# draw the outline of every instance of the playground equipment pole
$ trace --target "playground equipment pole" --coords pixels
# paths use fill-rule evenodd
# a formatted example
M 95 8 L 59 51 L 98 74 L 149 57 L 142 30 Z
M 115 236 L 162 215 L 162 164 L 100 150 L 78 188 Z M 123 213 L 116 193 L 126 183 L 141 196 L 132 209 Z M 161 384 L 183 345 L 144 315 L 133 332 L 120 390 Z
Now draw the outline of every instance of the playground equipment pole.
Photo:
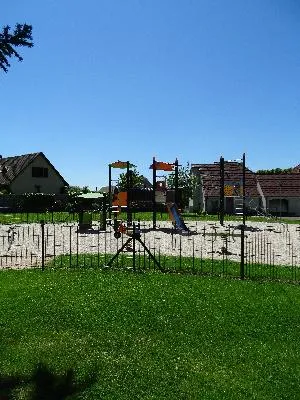
M 221 225 L 223 226 L 224 222 L 224 159 L 221 155 L 220 160 L 220 199 L 219 216 L 219 220 Z
M 127 200 L 127 224 L 130 225 L 132 224 L 132 220 L 131 203 L 131 198 L 132 180 L 132 171 L 130 171 L 130 163 L 131 162 L 127 161 L 127 167 L 126 182 Z
M 243 175 L 242 179 L 243 179 L 242 183 L 243 187 L 243 225 L 245 225 L 245 221 L 246 207 L 245 200 L 246 198 L 245 193 L 246 176 L 246 172 L 245 157 L 245 153 L 243 153 L 243 159 L 242 163 L 243 167 Z
M 245 275 L 245 168 L 246 170 L 245 163 L 245 153 L 243 153 L 242 165 L 243 171 L 242 170 L 243 176 L 242 174 L 243 194 L 243 222 L 241 228 L 241 250 L 240 269 L 240 275 L 241 279 L 244 279 Z
M 175 197 L 175 202 L 178 206 L 178 194 L 179 178 L 178 161 L 177 157 L 174 164 L 175 166 L 175 172 L 174 181 Z
M 153 187 L 152 200 L 152 204 L 153 216 L 152 220 L 153 224 L 153 229 L 156 229 L 156 198 L 155 194 L 156 190 L 156 161 L 154 156 L 153 158 Z
M 112 193 L 110 192 L 112 192 L 111 188 L 112 190 L 111 183 L 111 164 L 109 164 L 109 186 L 108 193 L 109 199 L 108 203 L 109 209 L 109 219 L 111 219 L 111 216 L 112 212 L 111 214 L 112 204 Z

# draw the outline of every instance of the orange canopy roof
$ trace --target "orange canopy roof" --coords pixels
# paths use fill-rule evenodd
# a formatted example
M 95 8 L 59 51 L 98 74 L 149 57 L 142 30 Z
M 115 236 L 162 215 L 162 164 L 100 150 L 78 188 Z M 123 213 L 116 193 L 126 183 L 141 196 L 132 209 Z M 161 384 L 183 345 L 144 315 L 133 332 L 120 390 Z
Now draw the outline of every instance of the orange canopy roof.
M 158 170 L 169 171 L 173 171 L 174 169 L 174 164 L 170 163 L 161 162 L 157 161 L 155 161 L 155 169 Z M 150 167 L 150 169 L 153 169 L 153 163 Z
M 116 168 L 123 169 L 127 168 L 127 161 L 122 161 L 118 160 L 118 161 L 112 163 L 109 165 L 113 168 Z M 130 169 L 131 167 L 135 167 L 135 165 L 131 164 L 130 162 L 129 165 Z

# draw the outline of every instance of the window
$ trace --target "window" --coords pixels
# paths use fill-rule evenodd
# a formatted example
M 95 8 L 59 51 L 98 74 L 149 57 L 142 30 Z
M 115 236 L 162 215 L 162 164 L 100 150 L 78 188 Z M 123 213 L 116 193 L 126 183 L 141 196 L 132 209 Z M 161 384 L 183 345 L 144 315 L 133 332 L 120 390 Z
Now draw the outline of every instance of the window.
M 41 177 L 48 177 L 48 168 L 38 167 L 32 167 L 32 177 L 40 178 Z

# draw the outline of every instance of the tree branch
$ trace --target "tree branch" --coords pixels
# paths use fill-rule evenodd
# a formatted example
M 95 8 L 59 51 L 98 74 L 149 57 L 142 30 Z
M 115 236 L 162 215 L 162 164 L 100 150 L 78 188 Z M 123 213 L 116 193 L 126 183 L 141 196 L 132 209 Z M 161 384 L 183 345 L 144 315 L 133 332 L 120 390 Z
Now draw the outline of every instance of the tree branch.
M 19 47 L 21 46 L 30 48 L 33 47 L 32 36 L 32 26 L 27 24 L 16 24 L 15 28 L 12 34 L 10 34 L 10 26 L 5 26 L 0 34 L 0 67 L 4 72 L 8 72 L 8 69 L 10 66 L 8 59 L 12 57 L 16 57 L 20 61 L 24 60 L 20 55 L 13 47 Z

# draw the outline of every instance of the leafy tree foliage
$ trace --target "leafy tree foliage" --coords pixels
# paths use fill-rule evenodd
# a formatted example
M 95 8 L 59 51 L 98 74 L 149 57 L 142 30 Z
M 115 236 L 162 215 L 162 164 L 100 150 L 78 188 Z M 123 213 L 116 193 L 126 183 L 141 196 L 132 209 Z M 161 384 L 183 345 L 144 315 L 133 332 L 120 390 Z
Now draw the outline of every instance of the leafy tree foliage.
M 191 171 L 189 163 L 188 162 L 186 166 L 180 166 L 178 170 L 178 186 L 182 191 L 182 206 L 184 207 L 188 206 L 189 202 L 189 199 L 193 197 L 194 192 L 198 184 L 198 180 L 196 176 L 195 175 L 191 173 Z M 168 175 L 167 180 L 167 184 L 169 188 L 174 188 L 175 186 L 175 173 Z
M 135 188 L 143 188 L 144 186 L 144 179 L 143 175 L 140 175 L 135 166 L 132 170 L 131 168 L 130 174 L 131 186 Z M 121 191 L 126 191 L 127 187 L 127 172 L 123 173 L 121 173 L 118 179 L 118 189 Z
M 15 28 L 11 35 L 9 26 L 5 26 L 0 34 L 0 68 L 5 72 L 7 72 L 9 67 L 10 67 L 9 58 L 16 57 L 20 61 L 24 60 L 20 55 L 15 49 L 15 47 L 19 47 L 21 46 L 30 48 L 33 47 L 32 36 L 32 26 L 27 24 L 16 24 Z
M 274 168 L 276 169 L 264 170 L 257 170 L 256 173 L 259 174 L 263 175 L 280 174 L 286 174 L 292 172 L 292 168 L 283 169 L 279 168 Z
M 90 193 L 91 191 L 88 186 L 82 186 L 84 187 L 76 186 L 68 186 L 66 191 L 67 191 L 68 194 L 74 195 L 78 195 L 84 193 Z

